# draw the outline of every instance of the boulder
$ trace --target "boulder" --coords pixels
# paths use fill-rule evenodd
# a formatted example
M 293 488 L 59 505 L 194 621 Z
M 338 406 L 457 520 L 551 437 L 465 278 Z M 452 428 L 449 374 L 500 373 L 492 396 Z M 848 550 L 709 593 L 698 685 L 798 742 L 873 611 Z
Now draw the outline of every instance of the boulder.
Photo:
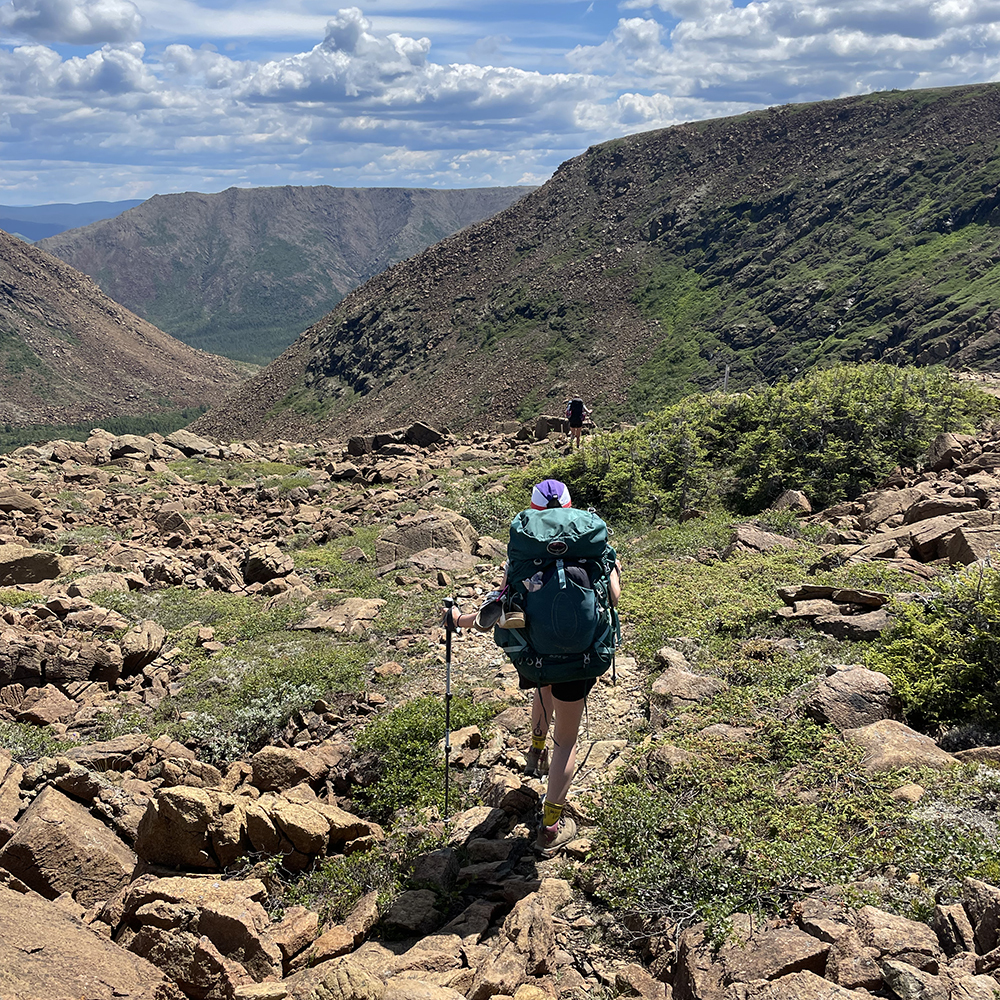
M 430 889 L 416 889 L 403 892 L 394 901 L 383 919 L 383 924 L 389 932 L 402 937 L 433 934 L 444 922 L 444 915 L 437 907 L 437 893 Z
M 396 563 L 408 556 L 426 549 L 441 548 L 470 554 L 479 535 L 468 520 L 454 511 L 439 507 L 430 510 L 403 517 L 397 524 L 383 532 L 376 541 L 376 561 L 379 566 Z
M 385 602 L 381 599 L 349 598 L 332 609 L 316 610 L 300 623 L 296 624 L 293 628 L 314 631 L 327 631 L 336 634 L 345 634 L 355 636 L 366 635 Z
M 287 576 L 295 570 L 294 558 L 282 552 L 278 546 L 272 543 L 262 543 L 252 547 L 249 551 L 241 569 L 246 583 L 266 583 L 273 579 Z
M 15 511 L 26 514 L 35 515 L 42 514 L 45 510 L 45 506 L 41 500 L 21 490 L 5 486 L 0 488 L 0 512 L 7 513 Z
M 727 689 L 728 685 L 720 678 L 696 674 L 680 667 L 670 666 L 654 682 L 651 689 L 650 706 L 651 724 L 654 728 L 660 725 L 668 712 L 709 700 Z
M 404 439 L 407 443 L 423 448 L 445 441 L 444 434 L 425 423 L 416 421 L 405 430 Z
M 119 641 L 123 659 L 122 671 L 125 676 L 131 676 L 139 672 L 156 658 L 162 650 L 166 637 L 166 632 L 163 626 L 152 620 L 145 620 L 130 629 Z
M 870 1000 L 872 995 L 863 989 L 852 990 L 829 981 L 811 971 L 803 971 L 787 975 L 772 981 L 764 980 L 751 983 L 734 984 L 718 995 L 720 1000 Z M 675 992 L 673 1000 L 686 1000 Z
M 321 781 L 328 771 L 328 767 L 324 761 L 315 754 L 294 748 L 284 748 L 273 746 L 266 746 L 251 757 L 253 771 L 252 784 L 262 792 L 287 790 L 304 782 L 311 783 Z
M 829 949 L 824 976 L 829 980 L 848 989 L 879 989 L 882 984 L 882 974 L 879 966 L 854 929 L 848 929 L 835 940 Z
M 39 550 L 13 543 L 0 544 L 0 586 L 13 586 L 57 579 L 67 571 L 69 564 L 63 557 L 53 552 Z
M 900 768 L 928 766 L 938 768 L 951 766 L 958 763 L 955 757 L 939 748 L 931 738 L 917 732 L 894 720 L 883 720 L 859 728 L 843 731 L 842 736 L 848 742 L 857 745 L 865 750 L 864 767 L 871 772 L 891 770 Z
M 901 719 L 901 704 L 893 692 L 892 682 L 883 674 L 858 666 L 848 669 L 837 670 L 821 680 L 804 702 L 804 711 L 809 717 L 832 725 L 840 731 L 855 729 L 886 719 Z
M 202 455 L 213 458 L 221 457 L 221 448 L 213 442 L 189 431 L 182 429 L 173 432 L 165 438 L 166 443 L 182 452 L 187 456 Z
M 1000 550 L 1000 525 L 995 526 L 960 527 L 949 537 L 945 546 L 945 554 L 951 563 L 969 565 L 987 557 L 991 553 Z
M 19 821 L 15 834 L 0 852 L 0 866 L 44 897 L 53 899 L 62 893 L 69 893 L 80 905 L 87 906 L 107 899 L 130 879 L 136 865 L 136 856 L 110 829 L 91 815 L 90 811 L 51 786 L 46 786 L 34 800 Z
M 60 908 L 32 893 L 20 894 L 0 884 L 0 990 L 5 1000 L 65 1000 L 70 997 L 91 1000 L 185 1000 L 184 993 L 153 965 L 102 937 Z
M 901 959 L 919 967 L 924 967 L 936 974 L 938 961 L 944 958 L 939 940 L 934 932 L 928 925 L 870 906 L 865 906 L 858 911 L 856 929 L 859 939 L 867 947 L 876 949 L 882 959 Z
M 797 928 L 781 928 L 753 934 L 748 940 L 725 944 L 718 955 L 724 969 L 724 980 L 730 982 L 747 982 L 759 979 L 775 979 L 787 974 L 809 970 L 821 976 L 826 968 L 829 945 Z
M 384 1000 L 385 984 L 378 977 L 367 971 L 358 963 L 347 957 L 325 962 L 313 968 L 295 974 L 282 981 L 290 1000 Z
M 727 559 L 740 552 L 766 552 L 784 548 L 794 548 L 798 543 L 793 539 L 763 530 L 750 523 L 736 526 L 729 542 L 723 553 L 723 558 Z
M 66 696 L 51 683 L 42 687 L 29 689 L 18 707 L 17 720 L 40 726 L 46 726 L 72 719 L 78 710 L 77 704 Z
M 976 438 L 971 435 L 962 435 L 946 432 L 938 435 L 929 447 L 927 457 L 927 467 L 936 472 L 943 471 L 961 463 L 964 453 Z
M 846 641 L 866 641 L 876 638 L 892 624 L 892 618 L 885 609 L 879 609 L 866 614 L 844 615 L 823 615 L 813 619 L 813 627 L 824 634 Z
M 974 931 L 975 945 L 980 954 L 987 954 L 1000 946 L 1000 888 L 972 878 L 966 878 L 963 883 L 963 901 Z

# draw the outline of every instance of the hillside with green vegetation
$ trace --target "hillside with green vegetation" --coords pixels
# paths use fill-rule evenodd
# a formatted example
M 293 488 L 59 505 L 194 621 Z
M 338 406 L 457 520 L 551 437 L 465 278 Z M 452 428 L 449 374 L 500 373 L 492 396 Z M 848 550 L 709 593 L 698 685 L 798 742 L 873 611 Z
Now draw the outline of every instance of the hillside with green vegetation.
M 268 371 L 201 424 L 218 432 L 288 435 L 314 427 L 377 428 L 411 414 L 457 427 L 557 409 L 569 394 L 581 393 L 604 421 L 632 418 L 698 390 L 748 388 L 839 361 L 877 360 L 990 368 L 1000 352 L 1000 270 L 995 265 L 1000 247 L 1000 87 L 986 85 L 938 90 L 880 93 L 687 124 L 606 142 L 563 164 L 549 182 L 498 217 L 465 231 L 378 276 L 353 293 Z
M 471 224 L 496 214 L 531 189 L 517 187 L 445 190 L 382 188 L 285 187 L 232 189 L 216 194 L 191 193 L 156 196 L 122 215 L 39 241 L 39 246 L 90 275 L 108 295 L 178 339 L 201 350 L 263 365 L 281 353 L 303 330 L 335 306 L 347 292 L 380 271 Z

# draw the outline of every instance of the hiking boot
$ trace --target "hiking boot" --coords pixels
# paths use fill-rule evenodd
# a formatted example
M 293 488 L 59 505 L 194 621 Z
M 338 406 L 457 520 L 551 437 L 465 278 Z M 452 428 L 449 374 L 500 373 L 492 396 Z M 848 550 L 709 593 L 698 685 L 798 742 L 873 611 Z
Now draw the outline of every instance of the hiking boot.
M 547 771 L 548 757 L 547 748 L 536 749 L 532 746 L 526 754 L 526 761 L 523 774 L 529 777 L 540 777 Z
M 577 824 L 571 816 L 563 815 L 555 825 L 549 827 L 539 826 L 534 849 L 546 858 L 551 858 L 577 836 Z

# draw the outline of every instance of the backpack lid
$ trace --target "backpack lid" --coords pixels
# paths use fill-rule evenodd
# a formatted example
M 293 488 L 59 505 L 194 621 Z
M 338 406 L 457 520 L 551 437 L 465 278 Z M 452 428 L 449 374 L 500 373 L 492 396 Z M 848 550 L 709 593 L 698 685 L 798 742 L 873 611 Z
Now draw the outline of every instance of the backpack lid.
M 577 508 L 551 508 L 543 510 L 524 510 L 512 520 L 508 548 L 508 558 L 511 563 L 539 560 L 551 560 L 561 558 L 600 559 L 607 548 L 607 526 L 599 516 L 590 511 Z

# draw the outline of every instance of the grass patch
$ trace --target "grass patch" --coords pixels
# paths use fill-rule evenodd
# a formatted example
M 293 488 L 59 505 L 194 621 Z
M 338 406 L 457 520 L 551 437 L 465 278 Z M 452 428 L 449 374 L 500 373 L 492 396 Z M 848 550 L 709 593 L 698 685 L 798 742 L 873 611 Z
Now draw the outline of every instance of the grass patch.
M 655 764 L 655 755 L 639 766 L 640 780 L 607 787 L 595 805 L 596 834 L 588 872 L 599 898 L 613 908 L 689 922 L 707 919 L 718 934 L 724 932 L 731 913 L 778 913 L 815 885 L 847 886 L 849 903 L 872 902 L 917 919 L 927 919 L 936 899 L 958 899 L 964 876 L 995 880 L 999 873 L 995 824 L 1000 772 L 972 766 L 945 772 L 894 772 L 869 776 L 861 766 L 862 751 L 844 743 L 836 731 L 805 721 L 788 722 L 771 719 L 759 722 L 748 743 L 735 745 L 693 734 L 676 742 L 693 755 L 689 762 L 666 768 Z M 915 806 L 891 799 L 891 792 L 907 781 L 918 781 L 929 790 L 928 804 Z
M 176 737 L 198 745 L 200 757 L 218 765 L 245 758 L 275 740 L 294 712 L 311 707 L 316 700 L 344 692 L 358 691 L 363 685 L 363 671 L 372 653 L 366 644 L 358 642 L 334 642 L 322 635 L 278 632 L 247 642 L 195 664 L 180 695 L 163 700 L 156 715 L 160 722 L 172 721 Z
M 192 482 L 213 485 L 223 482 L 232 483 L 256 483 L 263 488 L 274 487 L 285 493 L 298 486 L 307 487 L 313 485 L 313 479 L 309 472 L 292 465 L 276 462 L 245 462 L 225 460 L 209 460 L 197 456 L 178 460 L 168 464 L 172 472 Z

